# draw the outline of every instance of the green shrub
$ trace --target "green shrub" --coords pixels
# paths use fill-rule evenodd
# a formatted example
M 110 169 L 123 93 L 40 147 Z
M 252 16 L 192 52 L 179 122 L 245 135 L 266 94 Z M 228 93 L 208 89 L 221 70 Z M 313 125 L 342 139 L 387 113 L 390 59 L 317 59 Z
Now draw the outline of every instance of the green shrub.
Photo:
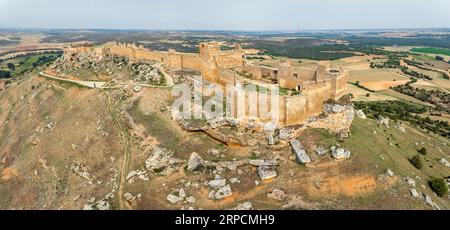
M 427 149 L 424 147 L 419 150 L 418 151 L 419 153 L 423 155 L 427 155 Z
M 434 192 L 439 196 L 441 197 L 446 196 L 448 192 L 448 188 L 447 184 L 445 180 L 441 178 L 431 178 L 433 179 L 429 180 L 429 185 Z
M 421 155 L 417 155 L 413 157 L 409 160 L 414 167 L 418 169 L 422 169 L 423 165 L 422 160 L 420 156 Z

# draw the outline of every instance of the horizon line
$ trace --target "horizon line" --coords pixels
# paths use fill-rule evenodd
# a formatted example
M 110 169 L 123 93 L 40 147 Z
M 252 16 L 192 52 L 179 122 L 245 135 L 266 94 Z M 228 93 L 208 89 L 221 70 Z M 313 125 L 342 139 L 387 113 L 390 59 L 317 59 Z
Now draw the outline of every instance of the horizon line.
M 291 29 L 269 30 L 255 30 L 247 29 L 243 30 L 227 29 L 152 29 L 124 28 L 63 28 L 29 27 L 0 27 L 0 30 L 58 30 L 65 31 L 76 30 L 99 31 L 103 30 L 118 31 L 142 31 L 165 32 L 244 32 L 277 33 L 281 32 L 284 33 L 313 32 L 328 31 L 378 31 L 401 30 L 450 30 L 450 27 L 408 27 L 400 28 L 402 27 L 394 28 L 350 28 L 328 29 Z

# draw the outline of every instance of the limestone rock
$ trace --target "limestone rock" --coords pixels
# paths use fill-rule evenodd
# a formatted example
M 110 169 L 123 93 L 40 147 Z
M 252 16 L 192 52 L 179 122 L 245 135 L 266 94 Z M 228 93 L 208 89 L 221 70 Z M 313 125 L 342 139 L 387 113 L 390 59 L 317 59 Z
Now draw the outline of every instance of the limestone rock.
M 431 206 L 434 210 L 440 210 L 440 207 L 435 203 L 434 202 L 430 196 L 428 195 L 426 195 L 425 198 L 425 203 L 426 203 Z
M 190 157 L 188 163 L 188 167 L 186 168 L 190 171 L 202 171 L 204 168 L 204 160 L 200 157 L 198 153 L 194 152 L 193 152 Z
M 271 193 L 267 194 L 267 197 L 270 199 L 281 201 L 282 201 L 286 198 L 286 194 L 282 190 L 278 189 L 274 189 Z
M 153 151 L 150 156 L 145 162 L 145 168 L 150 171 L 160 174 L 164 175 L 168 175 L 175 171 L 176 169 L 175 165 L 178 164 L 183 163 L 183 161 L 179 159 L 173 158 L 173 154 L 170 150 L 158 148 L 158 147 L 153 150 Z
M 311 158 L 308 156 L 306 152 L 302 147 L 301 143 L 296 139 L 290 141 L 292 149 L 296 156 L 298 162 L 302 164 L 306 164 L 311 162 Z
M 264 133 L 266 137 L 269 144 L 270 145 L 275 145 L 276 143 L 276 139 L 274 135 L 277 128 L 277 125 L 275 123 L 271 122 L 264 124 Z
M 264 124 L 264 132 L 273 133 L 276 131 L 277 127 L 277 126 L 274 122 L 271 122 Z
M 338 149 L 334 146 L 332 147 L 331 148 L 331 153 L 332 157 L 338 160 L 346 159 L 350 158 L 351 154 L 351 152 L 344 149 Z
M 178 196 L 171 194 L 169 194 L 166 198 L 170 203 L 175 204 L 176 204 L 182 201 L 182 200 L 183 199 Z
M 134 92 L 136 93 L 140 92 L 143 88 L 140 86 L 134 86 L 133 89 Z
M 215 197 L 216 200 L 220 200 L 230 196 L 232 195 L 232 191 L 230 185 L 227 185 L 221 188 L 216 192 L 214 197 Z
M 234 209 L 237 210 L 246 211 L 254 209 L 253 208 L 253 204 L 250 202 L 246 202 L 241 204 L 240 204 Z
M 186 202 L 193 204 L 197 202 L 196 198 L 191 196 L 186 198 Z
M 98 210 L 107 211 L 105 210 L 110 210 L 110 206 L 111 207 L 108 201 L 104 200 L 102 200 L 98 202 L 96 206 Z
M 387 126 L 385 127 L 390 128 L 389 123 L 390 119 L 388 118 L 382 117 L 384 116 L 379 116 L 377 122 L 378 125 L 381 126 Z
M 446 167 L 450 167 L 450 162 L 444 158 L 443 158 L 438 162 L 440 163 L 446 166 Z
M 226 179 L 215 179 L 217 180 L 213 180 L 208 183 L 209 186 L 214 189 L 218 189 L 226 185 Z
M 231 184 L 239 184 L 241 181 L 237 178 L 230 178 L 229 180 Z
M 356 110 L 355 112 L 356 116 L 362 119 L 367 119 L 367 117 L 363 111 L 364 110 Z
M 228 121 L 226 119 L 222 118 L 215 118 L 217 119 L 212 119 L 207 121 L 207 122 L 209 126 L 209 128 L 214 129 L 224 126 L 228 125 Z
M 395 175 L 393 171 L 391 169 L 387 169 L 386 173 L 384 174 L 388 177 L 393 177 Z
M 334 114 L 338 113 L 342 113 L 345 109 L 345 107 L 341 105 L 337 104 L 325 104 L 324 107 L 324 111 L 327 113 L 333 114 L 334 112 Z
M 228 118 L 226 119 L 228 123 L 231 127 L 235 127 L 239 126 L 240 122 L 238 119 L 230 118 Z
M 412 187 L 415 187 L 416 186 L 416 182 L 411 178 L 409 177 L 405 177 L 404 179 L 405 183 Z
M 412 197 L 417 199 L 418 197 L 419 199 L 420 195 L 417 191 L 416 189 L 410 189 L 411 195 Z
M 324 156 L 328 151 L 325 147 L 321 146 L 317 147 L 315 151 L 316 151 L 317 155 L 322 156 Z
M 277 172 L 275 171 L 273 167 L 267 166 L 259 166 L 258 169 L 258 174 L 262 181 L 263 180 L 268 180 L 276 177 L 277 176 Z
M 406 133 L 406 131 L 405 127 L 399 124 L 397 124 L 396 123 L 395 128 L 404 133 Z

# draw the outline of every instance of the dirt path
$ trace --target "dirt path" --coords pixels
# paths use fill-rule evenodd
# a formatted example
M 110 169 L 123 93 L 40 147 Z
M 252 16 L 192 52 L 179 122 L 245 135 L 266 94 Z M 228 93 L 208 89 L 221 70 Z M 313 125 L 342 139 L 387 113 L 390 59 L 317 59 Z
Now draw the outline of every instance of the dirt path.
M 166 73 L 165 75 L 167 80 L 167 76 L 171 77 L 169 78 L 167 82 L 167 86 L 158 86 L 140 83 L 132 84 L 119 84 L 115 86 L 106 86 L 108 82 L 87 81 L 78 80 L 74 80 L 63 78 L 61 78 L 44 73 L 45 72 L 40 72 L 39 75 L 40 76 L 44 77 L 51 80 L 55 80 L 64 82 L 77 84 L 86 87 L 93 89 L 97 88 L 98 89 L 112 89 L 128 85 L 132 87 L 134 86 L 138 86 L 152 88 L 170 88 L 174 85 L 173 80 L 170 75 Z
M 43 72 L 40 72 L 39 75 L 50 79 L 61 81 L 78 84 L 89 88 L 104 88 L 104 87 L 106 84 L 106 82 L 99 82 L 89 81 L 73 80 L 62 78 L 57 77 L 49 75 Z
M 108 92 L 106 92 L 108 99 L 108 108 L 114 122 L 118 128 L 120 133 L 120 137 L 122 144 L 123 155 L 122 162 L 120 167 L 119 182 L 119 186 L 117 194 L 119 203 L 119 208 L 122 210 L 126 209 L 130 210 L 132 209 L 130 205 L 123 196 L 124 192 L 124 188 L 126 183 L 126 177 L 128 173 L 129 169 L 130 155 L 131 155 L 130 150 L 130 138 L 128 133 L 123 127 L 114 108 L 114 105 Z
M 174 81 L 171 75 L 167 73 L 165 69 L 162 67 L 162 63 L 157 64 L 156 66 L 158 69 L 164 76 L 166 78 L 166 82 L 167 86 L 172 87 L 174 85 Z

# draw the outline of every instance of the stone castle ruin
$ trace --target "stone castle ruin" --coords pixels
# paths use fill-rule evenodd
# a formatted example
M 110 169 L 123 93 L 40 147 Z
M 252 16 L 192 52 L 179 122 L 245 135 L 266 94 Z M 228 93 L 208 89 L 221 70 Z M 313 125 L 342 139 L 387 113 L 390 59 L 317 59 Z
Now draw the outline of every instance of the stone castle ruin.
M 332 100 L 336 101 L 346 94 L 347 74 L 342 68 L 332 70 L 327 62 L 320 62 L 315 70 L 293 67 L 289 61 L 281 62 L 277 68 L 258 65 L 246 60 L 245 51 L 237 44 L 233 50 L 221 50 L 220 43 L 216 42 L 199 43 L 199 54 L 189 53 L 181 53 L 171 49 L 167 51 L 153 51 L 137 45 L 114 42 L 109 42 L 103 45 L 95 47 L 87 44 L 67 48 L 65 52 L 74 54 L 89 53 L 101 58 L 110 54 L 128 57 L 132 61 L 154 61 L 162 63 L 166 68 L 175 69 L 192 69 L 200 72 L 204 80 L 224 86 L 228 84 L 249 83 L 254 84 L 260 82 L 274 84 L 292 93 L 279 96 L 279 118 L 278 125 L 287 126 L 291 125 L 304 124 L 310 117 L 317 116 L 323 113 L 325 102 Z M 251 79 L 246 78 L 237 73 L 251 73 Z M 245 110 L 247 115 L 250 108 L 250 103 L 247 103 Z M 255 119 L 252 117 L 245 117 L 249 119 Z

